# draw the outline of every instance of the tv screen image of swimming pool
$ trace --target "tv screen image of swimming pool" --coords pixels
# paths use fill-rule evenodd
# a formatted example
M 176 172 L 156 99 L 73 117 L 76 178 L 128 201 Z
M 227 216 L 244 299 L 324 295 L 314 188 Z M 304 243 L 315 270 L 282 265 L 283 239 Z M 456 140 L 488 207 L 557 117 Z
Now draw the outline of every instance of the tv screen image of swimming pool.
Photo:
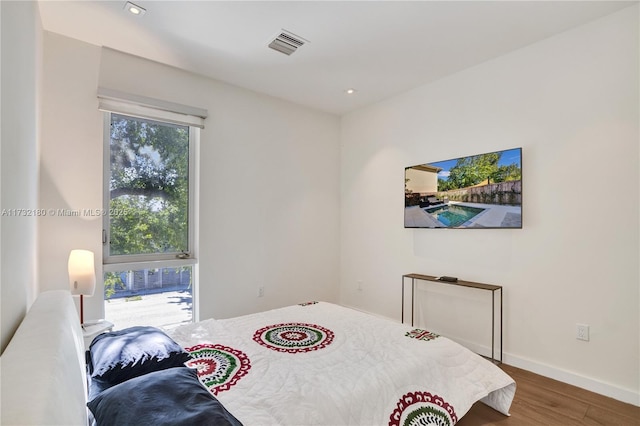
M 446 227 L 457 227 L 463 224 L 483 211 L 485 209 L 459 205 L 448 205 L 446 206 L 441 206 L 429 209 L 425 209 L 426 212 L 432 216 Z

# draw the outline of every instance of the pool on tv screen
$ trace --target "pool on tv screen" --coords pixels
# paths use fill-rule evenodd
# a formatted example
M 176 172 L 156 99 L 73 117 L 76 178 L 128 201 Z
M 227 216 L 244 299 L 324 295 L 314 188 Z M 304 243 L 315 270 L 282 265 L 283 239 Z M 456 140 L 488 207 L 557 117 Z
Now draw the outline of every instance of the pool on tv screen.
M 405 168 L 405 189 L 404 224 L 405 228 L 444 228 L 471 229 L 522 228 L 522 148 L 515 148 L 504 150 L 415 165 Z

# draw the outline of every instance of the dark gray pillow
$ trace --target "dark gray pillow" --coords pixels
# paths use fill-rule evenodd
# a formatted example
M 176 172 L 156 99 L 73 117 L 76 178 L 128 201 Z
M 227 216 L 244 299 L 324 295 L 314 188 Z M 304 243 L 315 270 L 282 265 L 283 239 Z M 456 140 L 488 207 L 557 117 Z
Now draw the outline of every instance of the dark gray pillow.
M 116 331 L 100 334 L 94 339 L 89 348 L 90 356 L 89 372 L 92 380 L 97 380 L 101 382 L 103 388 L 115 385 L 136 377 L 152 372 L 174 367 L 181 367 L 191 356 L 179 345 L 161 330 L 157 328 L 148 326 L 138 326 Z
M 105 390 L 87 404 L 93 415 L 98 426 L 136 426 L 143 425 L 166 426 L 243 426 L 240 422 L 212 395 L 200 384 L 195 368 L 179 367 L 155 372 L 134 378 Z

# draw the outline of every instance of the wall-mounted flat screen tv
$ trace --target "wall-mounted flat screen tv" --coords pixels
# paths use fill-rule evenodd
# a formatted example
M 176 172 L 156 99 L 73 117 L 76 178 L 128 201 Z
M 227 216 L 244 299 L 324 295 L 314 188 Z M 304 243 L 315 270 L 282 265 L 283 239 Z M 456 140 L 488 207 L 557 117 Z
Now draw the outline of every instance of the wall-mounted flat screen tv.
M 506 150 L 416 165 L 405 168 L 405 199 L 404 222 L 405 228 L 455 228 L 459 229 L 506 228 L 522 228 L 522 148 L 515 148 Z

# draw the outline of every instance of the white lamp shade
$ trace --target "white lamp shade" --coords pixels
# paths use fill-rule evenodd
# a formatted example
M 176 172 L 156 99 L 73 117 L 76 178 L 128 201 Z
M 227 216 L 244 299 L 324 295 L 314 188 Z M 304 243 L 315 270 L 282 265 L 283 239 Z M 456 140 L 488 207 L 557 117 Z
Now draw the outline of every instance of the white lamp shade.
M 68 270 L 71 293 L 75 295 L 83 295 L 92 296 L 95 289 L 96 279 L 94 263 L 94 256 L 93 252 L 86 250 L 72 250 L 70 253 L 68 263 Z

